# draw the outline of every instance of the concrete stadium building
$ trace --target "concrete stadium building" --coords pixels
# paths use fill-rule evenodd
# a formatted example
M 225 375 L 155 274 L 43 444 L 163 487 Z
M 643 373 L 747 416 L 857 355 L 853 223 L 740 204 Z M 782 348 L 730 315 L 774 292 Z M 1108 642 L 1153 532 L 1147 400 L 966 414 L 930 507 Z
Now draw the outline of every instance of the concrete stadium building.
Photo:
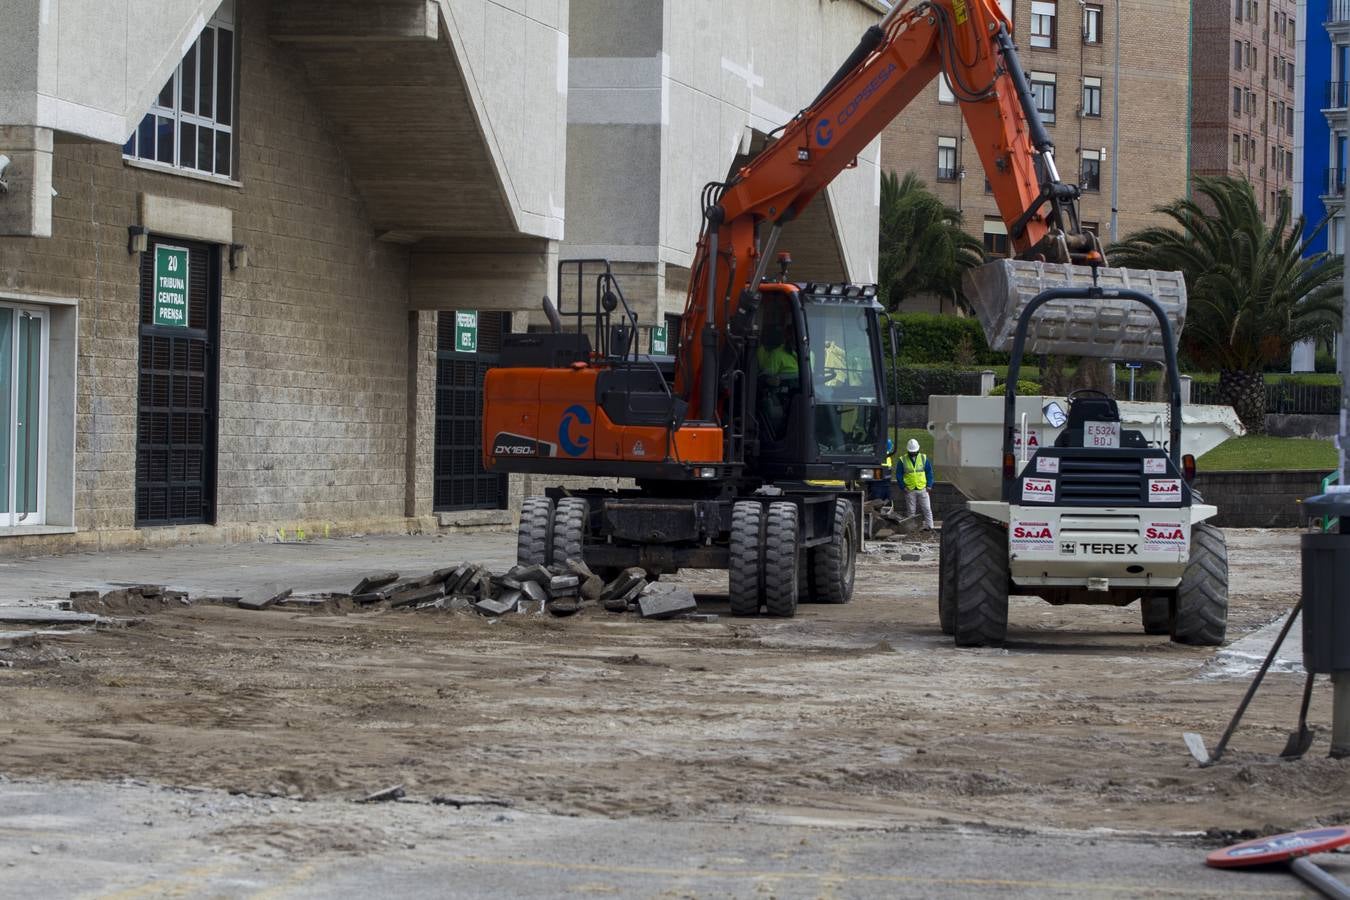
M 479 454 L 480 385 L 504 334 L 541 324 L 540 296 L 557 296 L 556 267 L 560 257 L 604 255 L 635 280 L 630 291 L 647 326 L 680 314 L 698 223 L 697 197 L 704 182 L 722 179 L 814 94 L 882 9 L 864 0 L 685 0 L 632 4 L 598 0 L 14 0 L 0 38 L 0 511 L 0 555 L 110 547 L 507 523 L 525 482 L 484 472 Z M 875 275 L 877 172 L 875 143 L 782 242 L 801 259 L 801 277 L 868 280 Z

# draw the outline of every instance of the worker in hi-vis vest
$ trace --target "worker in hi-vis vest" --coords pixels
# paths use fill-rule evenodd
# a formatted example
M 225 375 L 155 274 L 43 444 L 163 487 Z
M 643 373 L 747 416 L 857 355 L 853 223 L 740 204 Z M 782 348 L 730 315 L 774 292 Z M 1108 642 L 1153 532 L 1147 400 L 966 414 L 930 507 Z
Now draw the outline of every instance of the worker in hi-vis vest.
M 933 479 L 931 461 L 921 452 L 918 440 L 910 439 L 896 471 L 897 479 L 903 488 L 906 505 L 906 516 L 913 517 L 919 508 L 923 511 L 925 529 L 932 530 L 934 526 L 930 495 Z

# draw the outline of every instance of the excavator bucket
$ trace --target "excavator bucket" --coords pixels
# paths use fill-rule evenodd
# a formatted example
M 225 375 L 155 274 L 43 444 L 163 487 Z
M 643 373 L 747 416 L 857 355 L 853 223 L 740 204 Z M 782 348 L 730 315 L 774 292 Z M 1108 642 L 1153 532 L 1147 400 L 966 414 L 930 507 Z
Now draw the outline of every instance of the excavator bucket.
M 1158 323 L 1152 312 L 1138 302 L 1087 297 L 1050 301 L 1040 307 L 1029 327 L 1026 353 L 1097 357 L 1121 360 L 1162 360 L 1164 355 Z M 1020 313 L 1031 299 L 1048 288 L 1094 286 L 1092 267 L 1004 259 L 969 270 L 965 277 L 965 291 L 983 328 L 991 350 L 1010 350 Z M 1149 294 L 1159 302 L 1169 318 L 1175 337 L 1180 335 L 1186 313 L 1186 289 L 1182 273 L 1116 268 L 1097 268 L 1096 284 L 1104 289 L 1127 288 Z

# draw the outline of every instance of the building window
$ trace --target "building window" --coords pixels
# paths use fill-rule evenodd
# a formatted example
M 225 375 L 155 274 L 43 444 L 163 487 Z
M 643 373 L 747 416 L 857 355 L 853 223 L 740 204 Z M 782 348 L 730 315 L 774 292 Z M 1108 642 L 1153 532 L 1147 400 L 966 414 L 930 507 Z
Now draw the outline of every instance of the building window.
M 1295 66 L 1294 61 L 1290 60 L 1286 62 L 1286 85 L 1292 89 L 1295 79 Z
M 997 0 L 999 8 L 1007 18 L 1010 23 L 1014 23 L 1014 7 L 1013 0 Z
M 124 146 L 124 158 L 155 162 L 186 170 L 228 178 L 234 174 L 234 107 L 237 96 L 233 2 L 226 0 L 215 16 L 186 51 L 178 68 L 165 85 L 137 129 Z
M 1043 0 L 1032 0 L 1031 9 L 1031 30 L 1030 43 L 1033 48 L 1042 48 L 1051 49 L 1056 47 L 1056 2 Z
M 1233 66 L 1235 70 L 1241 70 L 1243 63 L 1243 49 L 1241 40 L 1234 40 L 1234 45 Z
M 1257 22 L 1259 17 L 1258 0 L 1249 0 L 1248 13 L 1248 20 L 1252 22 Z
M 1232 137 L 1232 143 L 1231 162 L 1234 164 L 1239 164 L 1241 160 L 1242 139 L 1240 135 L 1234 134 Z
M 956 98 L 945 73 L 942 73 L 937 81 L 938 87 L 938 97 L 939 103 L 946 104 L 955 104 Z
M 1243 93 L 1241 87 L 1233 87 L 1233 114 L 1239 117 L 1242 111 Z
M 1235 21 L 1242 21 L 1243 13 L 1243 7 L 1245 0 L 1234 0 L 1234 15 Z
M 1250 90 L 1245 91 L 1246 103 L 1246 112 L 1249 116 L 1253 114 L 1255 102 L 1255 93 Z
M 1082 231 L 1095 235 L 1099 235 L 1099 223 L 1094 221 L 1089 221 L 1085 220 L 1081 222 L 1080 227 Z
M 996 257 L 1007 257 L 1009 253 L 1009 244 L 1006 224 L 999 217 L 986 216 L 984 220 L 983 233 L 984 247 L 987 256 Z
M 1247 41 L 1244 44 L 1246 50 L 1247 60 L 1247 67 L 1254 69 L 1256 68 L 1256 47 Z
M 1285 154 L 1286 176 L 1291 179 L 1293 178 L 1294 156 L 1292 152 L 1290 152 Z
M 1045 124 L 1053 124 L 1055 120 L 1056 94 L 1056 77 L 1054 73 L 1034 72 L 1030 73 L 1030 88 L 1036 108 Z
M 956 147 L 956 137 L 938 137 L 937 166 L 937 180 L 942 181 L 954 181 L 957 176 Z
M 1101 153 L 1097 150 L 1082 150 L 1081 155 L 1082 159 L 1081 188 L 1085 191 L 1099 191 L 1101 179 Z
M 1332 253 L 1336 255 L 1343 255 L 1344 251 L 1344 218 L 1341 216 L 1335 216 L 1330 220 L 1329 239 L 1329 247 Z
M 1276 59 L 1273 64 L 1273 68 L 1272 77 L 1277 81 L 1282 79 L 1284 68 L 1282 59 Z
M 45 510 L 47 419 L 47 378 L 49 331 L 44 310 L 10 305 L 0 305 L 0 527 L 42 525 Z
M 1103 7 L 1096 5 L 1086 5 L 1084 9 L 1083 42 L 1087 44 L 1100 44 L 1102 40 Z
M 1286 26 L 1287 40 L 1292 43 L 1296 40 L 1296 18 L 1293 16 L 1286 16 Z
M 1286 129 L 1288 134 L 1292 136 L 1294 133 L 1294 119 L 1295 109 L 1293 105 L 1286 107 Z
M 1083 116 L 1088 117 L 1101 117 L 1101 101 L 1102 93 L 1101 78 L 1088 76 L 1084 78 L 1082 103 L 1083 107 Z

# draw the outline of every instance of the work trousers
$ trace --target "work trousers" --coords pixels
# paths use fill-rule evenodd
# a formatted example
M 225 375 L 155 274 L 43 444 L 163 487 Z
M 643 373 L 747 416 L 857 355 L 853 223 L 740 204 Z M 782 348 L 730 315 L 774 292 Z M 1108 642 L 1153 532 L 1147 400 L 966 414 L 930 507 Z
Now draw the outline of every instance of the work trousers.
M 934 526 L 930 494 L 928 490 L 905 490 L 906 516 L 914 516 L 920 508 L 924 516 L 924 527 L 932 530 Z

